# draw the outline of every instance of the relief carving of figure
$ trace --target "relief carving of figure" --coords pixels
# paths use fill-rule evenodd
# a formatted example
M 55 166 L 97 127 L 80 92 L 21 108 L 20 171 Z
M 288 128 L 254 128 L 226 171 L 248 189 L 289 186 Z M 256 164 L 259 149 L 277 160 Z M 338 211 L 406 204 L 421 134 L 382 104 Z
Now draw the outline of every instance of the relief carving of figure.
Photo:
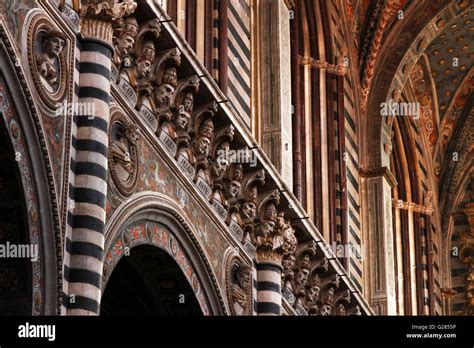
M 114 53 L 112 61 L 120 72 L 124 68 L 132 67 L 132 58 L 131 53 L 135 44 L 138 33 L 139 26 L 135 17 L 131 16 L 124 20 L 120 19 L 114 28 Z
M 227 200 L 228 204 L 228 215 L 225 223 L 229 224 L 233 221 L 243 228 L 243 223 L 241 215 L 239 212 L 240 208 L 239 200 L 238 199 L 241 191 L 243 175 L 243 168 L 241 164 L 236 164 L 231 167 L 230 174 L 230 180 L 226 183 L 224 195 Z
M 149 79 L 151 66 L 155 57 L 155 47 L 153 42 L 149 41 L 144 46 L 137 59 L 133 65 L 122 70 L 121 75 L 138 94 L 136 109 L 139 110 L 143 104 L 147 105 L 152 110 L 152 86 Z
M 172 116 L 170 112 L 170 108 L 173 100 L 175 91 L 178 84 L 177 75 L 177 71 L 175 67 L 170 67 L 165 70 L 162 77 L 160 85 L 155 89 L 154 97 L 155 109 L 159 119 L 169 120 Z
M 242 266 L 237 269 L 235 277 L 236 277 L 236 281 L 232 285 L 231 292 L 232 290 L 232 301 L 234 309 L 236 315 L 242 315 L 246 314 L 248 303 L 248 290 L 251 284 L 251 278 L 252 271 L 251 267 L 247 266 Z
M 318 313 L 318 303 L 320 295 L 321 287 L 321 282 L 320 278 L 316 273 L 311 279 L 309 283 L 309 288 L 307 289 L 305 301 L 305 307 L 310 315 L 314 315 Z
M 195 175 L 194 182 L 198 183 L 200 180 L 206 184 L 207 184 L 211 191 L 205 196 L 210 200 L 212 193 L 212 179 L 210 171 L 210 148 L 212 140 L 214 136 L 214 126 L 213 122 L 209 117 L 200 123 L 198 130 L 197 135 L 194 141 L 193 146 L 194 155 L 196 162 L 196 171 Z
M 110 146 L 110 155 L 113 160 L 114 166 L 114 170 L 120 180 L 125 183 L 135 174 L 136 166 L 135 159 L 131 156 L 132 147 L 136 146 L 139 137 L 138 128 L 134 123 L 127 123 L 125 124 L 118 124 Z
M 60 68 L 59 57 L 65 46 L 66 38 L 64 34 L 55 30 L 44 32 L 40 39 L 41 51 L 36 53 L 36 66 L 42 82 L 48 92 L 54 92 L 58 87 L 59 70 Z

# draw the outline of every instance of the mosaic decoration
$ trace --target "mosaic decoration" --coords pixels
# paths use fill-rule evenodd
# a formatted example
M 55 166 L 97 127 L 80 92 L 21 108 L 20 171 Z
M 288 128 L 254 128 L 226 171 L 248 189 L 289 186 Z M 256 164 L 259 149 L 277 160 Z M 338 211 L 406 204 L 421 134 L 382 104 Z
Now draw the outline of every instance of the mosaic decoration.
M 123 229 L 116 239 L 110 251 L 108 251 L 105 257 L 104 272 L 104 279 L 108 280 L 114 268 L 126 251 L 138 245 L 149 244 L 153 245 L 167 252 L 178 264 L 194 292 L 198 302 L 204 315 L 210 315 L 210 310 L 202 284 L 197 275 L 188 257 L 179 242 L 169 230 L 166 226 L 158 223 L 146 222 L 139 222 Z

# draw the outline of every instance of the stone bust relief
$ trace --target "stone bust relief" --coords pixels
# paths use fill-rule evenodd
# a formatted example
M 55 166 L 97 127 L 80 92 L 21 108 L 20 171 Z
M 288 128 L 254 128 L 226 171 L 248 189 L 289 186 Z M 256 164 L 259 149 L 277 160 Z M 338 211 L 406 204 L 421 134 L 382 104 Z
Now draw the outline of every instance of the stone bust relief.
M 36 57 L 35 57 L 37 69 L 42 83 L 47 91 L 53 93 L 58 89 L 60 70 L 60 66 L 59 57 L 65 46 L 66 39 L 63 33 L 55 30 L 51 30 L 38 35 L 39 41 L 39 47 L 36 52 Z

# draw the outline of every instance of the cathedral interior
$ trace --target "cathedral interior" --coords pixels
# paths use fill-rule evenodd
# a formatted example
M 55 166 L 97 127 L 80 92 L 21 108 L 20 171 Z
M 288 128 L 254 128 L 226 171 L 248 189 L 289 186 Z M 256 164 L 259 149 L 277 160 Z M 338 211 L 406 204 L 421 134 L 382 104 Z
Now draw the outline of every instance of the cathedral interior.
M 335 316 L 414 315 L 474 315 L 474 110 L 474 0 L 4 0 L 0 4 L 0 315 L 96 315 L 111 317 L 234 315 Z

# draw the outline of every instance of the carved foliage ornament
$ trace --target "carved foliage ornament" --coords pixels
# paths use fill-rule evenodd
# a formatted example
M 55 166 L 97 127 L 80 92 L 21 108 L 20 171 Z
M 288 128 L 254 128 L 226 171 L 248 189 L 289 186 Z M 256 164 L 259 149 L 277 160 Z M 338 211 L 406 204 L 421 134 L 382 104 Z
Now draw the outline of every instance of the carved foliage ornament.
M 66 91 L 68 75 L 65 50 L 68 41 L 65 34 L 55 29 L 51 22 L 42 14 L 37 11 L 31 18 L 27 34 L 27 55 L 33 81 L 40 98 L 47 107 L 52 110 L 56 109 L 64 99 Z
M 138 159 L 137 142 L 139 138 L 138 127 L 129 121 L 119 112 L 115 112 L 111 118 L 109 133 L 109 153 L 108 157 L 110 172 L 115 185 L 121 194 L 125 196 L 130 196 L 136 187 L 138 174 Z

